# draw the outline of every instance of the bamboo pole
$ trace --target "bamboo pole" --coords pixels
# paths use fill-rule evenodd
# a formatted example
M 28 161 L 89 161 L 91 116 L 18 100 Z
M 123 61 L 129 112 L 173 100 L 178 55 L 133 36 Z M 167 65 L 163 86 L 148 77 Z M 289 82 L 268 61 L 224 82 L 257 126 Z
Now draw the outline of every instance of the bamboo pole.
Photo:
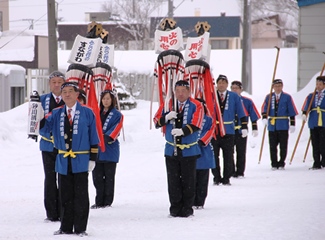
M 311 137 L 309 137 L 309 138 L 305 152 L 303 160 L 304 163 L 305 161 L 308 151 L 311 140 Z
M 270 108 L 271 99 L 273 88 L 273 82 L 275 78 L 276 72 L 278 61 L 280 49 L 279 47 L 275 46 L 276 50 L 277 48 L 277 53 L 274 68 L 273 75 L 270 89 L 269 98 L 266 114 L 266 119 L 268 119 L 268 116 Z M 260 164 L 262 156 L 263 149 L 265 136 L 266 132 L 266 126 L 264 126 L 262 140 L 260 150 L 259 159 L 258 163 Z

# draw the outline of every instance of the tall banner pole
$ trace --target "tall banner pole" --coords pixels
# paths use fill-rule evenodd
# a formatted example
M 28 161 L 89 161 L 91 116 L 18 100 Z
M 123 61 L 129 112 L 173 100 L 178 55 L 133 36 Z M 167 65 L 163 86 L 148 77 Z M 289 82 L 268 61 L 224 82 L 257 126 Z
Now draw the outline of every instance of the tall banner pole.
M 267 107 L 266 115 L 266 119 L 268 119 L 268 116 L 270 108 L 271 99 L 273 88 L 273 82 L 275 78 L 277 67 L 278 61 L 280 50 L 280 48 L 276 46 L 274 47 L 277 49 L 277 53 L 275 63 L 273 74 L 270 90 L 269 97 L 269 99 Z M 266 126 L 264 126 L 262 140 L 260 150 L 259 159 L 258 163 L 260 164 L 262 156 L 263 146 L 264 146 L 264 142 L 266 131 Z

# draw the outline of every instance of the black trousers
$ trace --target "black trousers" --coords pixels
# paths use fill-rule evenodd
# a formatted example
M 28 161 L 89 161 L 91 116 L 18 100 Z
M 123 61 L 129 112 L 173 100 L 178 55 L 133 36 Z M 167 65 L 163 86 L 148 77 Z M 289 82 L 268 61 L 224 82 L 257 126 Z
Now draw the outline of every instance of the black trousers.
M 88 181 L 88 172 L 76 173 L 72 173 L 69 171 L 67 175 L 59 174 L 59 185 L 61 200 L 61 225 L 60 229 L 65 232 L 71 232 L 80 233 L 86 231 L 89 213 L 89 204 Z
M 204 206 L 206 198 L 208 194 L 208 189 L 209 173 L 209 169 L 197 169 L 196 172 L 196 193 L 194 202 L 194 206 Z
M 167 173 L 168 189 L 170 205 L 170 215 L 175 216 L 186 217 L 193 214 L 193 210 L 192 207 L 194 203 L 195 194 L 196 178 L 196 164 L 197 156 L 193 157 L 177 157 L 166 157 L 165 160 Z
M 216 183 L 221 181 L 220 164 L 219 155 L 220 149 L 222 149 L 223 157 L 223 166 L 224 164 L 223 173 L 223 180 L 221 180 L 225 183 L 229 182 L 229 180 L 233 174 L 234 164 L 234 156 L 233 158 L 234 150 L 234 143 L 235 135 L 231 135 L 227 134 L 223 137 L 218 136 L 216 141 L 213 137 L 211 141 L 211 142 L 213 146 L 215 158 L 216 168 L 212 169 L 212 172 L 214 176 L 214 182 Z
M 59 193 L 57 179 L 57 174 L 55 171 L 55 163 L 57 154 L 57 150 L 53 152 L 42 151 L 42 155 L 44 174 L 45 178 L 44 179 L 44 204 L 47 218 L 52 219 L 58 219 L 60 215 L 59 202 Z
M 114 197 L 115 181 L 116 165 L 118 165 L 114 162 L 107 162 L 103 163 L 99 162 L 96 162 L 96 165 L 92 173 L 93 178 L 93 182 L 96 189 L 96 194 L 95 201 L 96 205 L 101 206 L 109 206 L 113 203 Z
M 279 130 L 275 131 L 269 131 L 269 144 L 271 160 L 271 166 L 275 168 L 284 167 L 285 165 L 285 160 L 287 155 L 287 151 L 288 139 L 289 135 L 287 130 Z M 280 148 L 280 159 L 278 162 L 278 144 Z
M 325 167 L 325 127 L 317 127 L 313 129 L 310 129 L 311 140 L 312 144 L 313 154 L 314 163 L 313 167 L 320 168 L 321 166 Z
M 244 176 L 245 169 L 246 163 L 246 155 L 247 141 L 247 137 L 243 138 L 241 134 L 238 133 L 238 131 L 237 129 L 235 136 L 235 143 L 236 157 L 235 164 L 234 173 L 239 176 Z

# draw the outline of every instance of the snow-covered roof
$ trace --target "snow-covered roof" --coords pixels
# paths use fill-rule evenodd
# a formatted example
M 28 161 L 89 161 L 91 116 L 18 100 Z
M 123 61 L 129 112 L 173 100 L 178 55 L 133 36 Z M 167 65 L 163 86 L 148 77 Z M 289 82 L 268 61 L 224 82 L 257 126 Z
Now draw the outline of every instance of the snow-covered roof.
M 25 74 L 25 68 L 22 67 L 18 65 L 10 64 L 1 64 L 0 62 L 0 74 L 3 75 L 8 76 L 12 70 L 21 71 L 23 71 Z
M 35 44 L 34 35 L 22 36 L 13 35 L 7 36 L 4 33 L 0 38 L 0 61 L 33 61 L 34 59 L 34 50 Z

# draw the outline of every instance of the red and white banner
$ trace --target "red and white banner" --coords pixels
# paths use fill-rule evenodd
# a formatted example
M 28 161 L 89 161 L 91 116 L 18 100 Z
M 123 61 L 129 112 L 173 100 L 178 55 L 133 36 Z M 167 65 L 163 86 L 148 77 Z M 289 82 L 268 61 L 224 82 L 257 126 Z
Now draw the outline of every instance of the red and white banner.
M 84 65 L 88 67 L 94 67 L 96 64 L 101 45 L 102 45 L 102 39 L 100 38 L 88 38 L 77 35 L 74 42 L 73 47 L 70 53 L 69 60 L 68 58 L 68 63 L 73 63 L 80 64 Z
M 173 30 L 167 31 L 156 30 L 155 33 L 155 52 L 158 54 L 166 50 L 176 50 L 180 51 L 184 49 L 183 46 L 183 38 L 182 31 L 178 26 L 177 28 Z
M 97 62 L 101 62 L 109 65 L 110 66 L 114 66 L 114 45 L 105 44 L 101 44 L 101 45 L 98 56 L 97 61 Z
M 205 32 L 204 34 L 198 37 L 188 37 L 184 57 L 186 62 L 187 61 L 195 59 L 201 59 L 207 61 L 205 62 L 209 62 L 209 57 L 211 49 L 210 45 L 209 44 L 209 38 L 210 34 L 209 32 Z

